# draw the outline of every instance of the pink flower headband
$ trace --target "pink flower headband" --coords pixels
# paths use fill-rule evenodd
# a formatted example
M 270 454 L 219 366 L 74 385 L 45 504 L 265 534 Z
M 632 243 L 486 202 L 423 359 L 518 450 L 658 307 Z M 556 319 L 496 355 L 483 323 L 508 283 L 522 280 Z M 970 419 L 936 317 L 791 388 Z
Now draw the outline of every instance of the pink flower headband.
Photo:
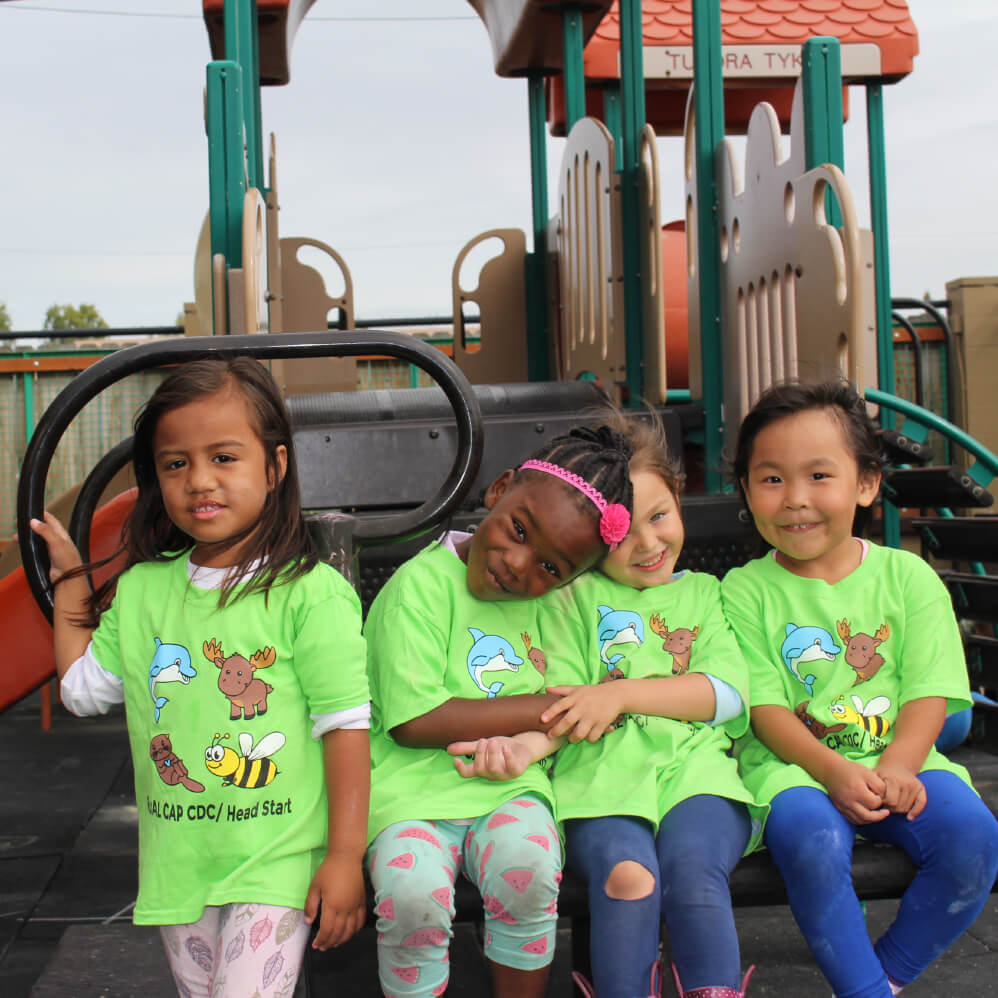
M 530 459 L 521 465 L 519 470 L 537 470 L 554 476 L 574 487 L 588 497 L 596 506 L 601 514 L 599 530 L 602 540 L 608 545 L 611 553 L 627 535 L 629 530 L 631 517 L 626 507 L 618 503 L 608 503 L 603 495 L 595 488 L 578 475 L 550 462 Z

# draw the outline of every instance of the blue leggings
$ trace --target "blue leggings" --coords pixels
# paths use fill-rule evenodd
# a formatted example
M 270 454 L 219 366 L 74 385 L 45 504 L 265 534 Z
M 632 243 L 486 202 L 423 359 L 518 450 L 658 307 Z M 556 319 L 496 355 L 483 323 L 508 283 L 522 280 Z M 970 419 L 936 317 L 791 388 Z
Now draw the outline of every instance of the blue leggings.
M 998 822 L 976 793 L 954 774 L 939 770 L 919 774 L 927 793 L 927 806 L 919 817 L 909 822 L 906 815 L 891 815 L 879 822 L 855 827 L 836 809 L 825 792 L 811 787 L 792 788 L 774 797 L 764 839 L 784 879 L 791 909 L 818 965 L 839 998 L 891 998 L 889 979 L 899 986 L 912 982 L 974 922 L 986 902 L 998 870 Z M 873 946 L 851 878 L 853 844 L 857 830 L 867 839 L 892 843 L 904 849 L 919 870 L 902 897 L 895 922 Z
M 595 991 L 602 998 L 631 998 L 648 996 L 651 970 L 657 958 L 660 919 L 664 917 L 674 958 L 685 990 L 711 986 L 740 988 L 740 956 L 727 879 L 744 851 L 750 836 L 750 818 L 744 805 L 717 796 L 699 795 L 684 800 L 665 815 L 655 836 L 648 822 L 633 817 L 619 816 L 565 821 L 567 865 L 587 881 L 591 921 L 590 951 Z M 653 875 L 655 884 L 648 896 L 633 900 L 610 898 L 604 888 L 613 867 L 624 861 L 638 862 Z

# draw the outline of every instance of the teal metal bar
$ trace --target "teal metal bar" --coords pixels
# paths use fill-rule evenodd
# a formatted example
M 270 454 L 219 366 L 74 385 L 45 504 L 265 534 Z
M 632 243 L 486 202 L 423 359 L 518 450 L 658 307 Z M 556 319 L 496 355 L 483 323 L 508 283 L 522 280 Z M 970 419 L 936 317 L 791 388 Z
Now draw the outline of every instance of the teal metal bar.
M 264 192 L 263 148 L 260 91 L 257 0 L 225 0 L 224 9 L 225 37 L 225 60 L 238 63 L 243 71 L 242 108 L 246 142 L 247 168 L 250 185 Z
M 986 469 L 990 476 L 985 482 L 978 478 L 974 479 L 986 487 L 998 474 L 998 456 L 959 427 L 925 408 L 907 400 L 873 387 L 867 387 L 864 393 L 867 400 L 890 411 L 901 413 L 905 417 L 940 433 L 971 454 L 982 469 Z
M 874 247 L 874 257 L 878 374 L 877 387 L 893 396 L 895 389 L 891 304 L 884 118 L 882 85 L 869 83 L 866 88 L 870 202 Z M 898 511 L 893 507 L 884 506 L 884 535 L 886 545 L 900 547 L 900 521 Z M 894 429 L 896 425 L 894 413 L 889 407 L 881 419 L 881 425 L 886 429 Z
M 643 397 L 644 372 L 643 357 L 643 283 L 650 277 L 641 273 L 641 241 L 644 234 L 640 222 L 641 207 L 639 186 L 640 148 L 641 133 L 646 121 L 641 0 L 620 0 L 621 126 L 622 165 L 620 169 L 625 311 L 626 403 L 632 407 L 640 405 Z
M 694 152 L 698 194 L 697 215 L 698 288 L 702 369 L 702 400 L 705 411 L 705 484 L 708 491 L 722 491 L 723 401 L 724 380 L 721 331 L 720 238 L 718 223 L 718 196 L 715 173 L 715 153 L 724 135 L 723 89 L 720 9 L 719 0 L 693 0 L 693 16 L 695 145 Z
M 614 140 L 615 146 L 615 168 L 619 173 L 623 168 L 623 130 L 621 100 L 620 86 L 617 81 L 610 81 L 603 87 L 603 121 Z
M 840 41 L 836 38 L 820 36 L 809 39 L 803 46 L 802 59 L 802 77 L 805 120 L 805 165 L 808 170 L 823 164 L 830 163 L 844 170 L 843 112 Z M 831 225 L 837 228 L 842 227 L 842 216 L 837 200 L 829 189 L 826 193 L 826 218 Z
M 586 115 L 583 49 L 583 20 L 580 5 L 574 4 L 565 7 L 563 11 L 563 50 L 566 123 L 566 133 L 570 132 L 575 123 Z
M 525 262 L 528 379 L 532 382 L 548 380 L 550 376 L 549 366 L 546 279 L 546 228 L 549 215 L 549 201 L 547 176 L 546 123 L 546 103 L 543 73 L 532 70 L 528 76 L 528 102 L 531 166 L 533 252 L 527 255 Z
M 24 371 L 22 377 L 24 394 L 25 440 L 26 444 L 31 440 L 35 427 L 34 382 L 35 373 L 31 371 Z

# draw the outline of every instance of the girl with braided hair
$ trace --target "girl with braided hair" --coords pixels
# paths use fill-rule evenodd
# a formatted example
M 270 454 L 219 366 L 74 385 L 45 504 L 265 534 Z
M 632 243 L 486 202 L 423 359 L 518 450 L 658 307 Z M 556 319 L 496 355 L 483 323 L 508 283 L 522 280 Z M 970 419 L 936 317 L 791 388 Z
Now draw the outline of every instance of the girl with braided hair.
M 462 779 L 448 755 L 447 745 L 539 729 L 541 712 L 559 698 L 544 691 L 547 660 L 557 650 L 547 646 L 539 626 L 539 598 L 593 567 L 627 535 L 633 494 L 628 469 L 631 449 L 625 438 L 607 427 L 581 428 L 550 441 L 516 469 L 505 470 L 485 491 L 486 516 L 473 534 L 451 531 L 400 567 L 374 600 L 366 624 L 372 703 L 372 791 L 367 862 L 375 892 L 380 983 L 385 996 L 439 996 L 447 988 L 455 880 L 462 871 L 482 893 L 485 923 L 484 947 L 497 998 L 541 998 L 553 955 L 562 860 L 550 782 L 540 765 L 532 762 L 506 783 Z

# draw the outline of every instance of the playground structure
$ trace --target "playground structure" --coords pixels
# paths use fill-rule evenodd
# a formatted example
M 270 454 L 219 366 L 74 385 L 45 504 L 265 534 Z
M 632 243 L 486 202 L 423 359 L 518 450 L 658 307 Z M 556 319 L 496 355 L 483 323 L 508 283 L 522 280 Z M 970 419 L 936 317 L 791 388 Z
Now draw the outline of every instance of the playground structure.
M 873 3 L 815 3 L 822 16 L 788 18 L 785 3 L 735 4 L 720 27 L 723 4 L 656 1 L 589 4 L 470 1 L 488 31 L 497 74 L 527 79 L 534 196 L 533 249 L 522 230 L 492 229 L 469 240 L 453 265 L 453 360 L 474 385 L 534 384 L 517 398 L 526 415 L 552 384 L 591 380 L 625 406 L 642 399 L 667 409 L 674 442 L 706 507 L 734 511 L 722 478 L 724 436 L 763 387 L 783 377 L 843 375 L 890 394 L 894 380 L 886 231 L 881 88 L 912 71 L 918 38 L 903 0 L 890 0 L 872 21 Z M 215 58 L 207 67 L 206 110 L 210 172 L 209 208 L 195 261 L 195 303 L 188 311 L 188 334 L 287 334 L 323 329 L 335 309 L 338 328 L 353 329 L 356 305 L 347 261 L 318 238 L 279 236 L 276 143 L 270 138 L 265 186 L 259 85 L 288 83 L 293 39 L 315 0 L 204 0 L 205 22 Z M 873 232 L 861 230 L 843 169 L 842 121 L 853 83 L 866 88 Z M 357 386 L 352 357 L 277 358 L 271 364 L 288 396 L 347 391 Z M 662 226 L 656 130 L 681 135 L 686 189 L 681 220 Z M 983 504 L 990 471 L 979 462 L 966 473 L 948 473 L 958 486 L 946 499 L 953 505 Z M 547 205 L 545 123 L 567 135 L 553 215 Z M 342 275 L 344 294 L 328 296 L 320 274 L 298 258 L 304 245 L 326 254 Z M 484 264 L 473 289 L 461 285 L 462 264 L 477 245 L 498 241 L 503 250 Z M 313 503 L 363 510 L 364 496 L 331 494 L 326 475 Z M 326 414 L 312 424 L 363 422 L 327 411 L 343 406 L 339 395 L 323 395 Z M 724 135 L 726 110 L 731 132 L 747 134 L 743 168 Z M 888 544 L 899 542 L 898 517 L 885 503 L 882 528 Z M 417 504 L 432 491 L 432 482 L 422 481 L 398 503 Z M 567 415 L 587 394 L 559 395 Z M 898 505 L 912 504 L 898 490 L 905 471 L 891 477 Z M 895 410 L 885 405 L 881 423 L 891 430 Z M 414 418 L 439 415 L 416 407 Z M 927 434 L 911 423 L 907 437 Z
M 917 518 L 936 559 L 971 566 L 946 577 L 968 629 L 968 654 L 976 687 L 998 692 L 995 585 L 986 567 L 998 561 L 994 517 L 950 517 L 949 510 L 988 506 L 998 458 L 957 426 L 967 418 L 943 418 L 895 396 L 888 266 L 881 88 L 911 72 L 918 40 L 903 0 L 886 0 L 888 32 L 862 37 L 863 18 L 814 20 L 778 36 L 767 25 L 739 44 L 722 31 L 723 2 L 644 0 L 653 35 L 650 45 L 640 0 L 586 4 L 512 0 L 469 0 L 488 31 L 497 74 L 527 79 L 534 193 L 533 233 L 497 228 L 469 239 L 453 267 L 454 369 L 433 350 L 402 336 L 355 333 L 356 304 L 347 261 L 319 239 L 279 235 L 276 144 L 269 142 L 266 184 L 258 87 L 290 80 L 292 41 L 315 0 L 203 0 L 214 59 L 206 71 L 211 203 L 198 254 L 195 297 L 185 342 L 124 351 L 86 372 L 46 411 L 30 444 L 19 489 L 18 518 L 24 573 L 0 581 L 0 613 L 5 621 L 30 620 L 0 687 L 0 710 L 45 682 L 52 672 L 43 613 L 29 606 L 28 591 L 44 609 L 49 599 L 44 556 L 25 523 L 41 509 L 52 450 L 87 398 L 129 373 L 213 351 L 245 350 L 268 360 L 290 398 L 307 506 L 351 511 L 365 603 L 391 570 L 445 516 L 474 523 L 476 488 L 544 435 L 559 432 L 604 391 L 627 406 L 645 398 L 659 408 L 694 487 L 684 504 L 689 533 L 683 563 L 719 573 L 748 556 L 751 537 L 721 476 L 725 435 L 760 389 L 782 377 L 844 374 L 865 389 L 896 449 L 879 526 L 887 543 L 900 542 L 900 510 L 943 510 L 941 516 Z M 849 84 L 866 88 L 872 231 L 862 231 L 842 167 L 842 123 Z M 73 513 L 72 535 L 95 555 L 111 550 L 126 498 L 98 511 L 100 493 L 129 457 L 126 448 L 100 463 Z M 357 355 L 394 352 L 433 372 L 445 391 L 354 393 Z M 680 135 L 686 182 L 679 221 L 662 226 L 656 135 Z M 917 466 L 930 429 L 970 454 L 969 466 L 926 472 Z M 869 896 L 893 896 L 907 869 L 877 853 L 862 870 Z M 334 299 L 297 253 L 305 245 L 324 251 L 342 273 L 345 292 Z M 552 212 L 546 187 L 545 123 L 568 135 Z M 780 901 L 767 871 L 753 866 L 741 874 L 739 903 Z M 504 246 L 469 289 L 458 280 L 465 258 L 490 238 Z M 975 729 L 982 744 L 997 744 L 992 714 L 983 706 L 975 711 Z M 765 56 L 779 74 L 739 78 L 738 65 Z M 724 136 L 747 134 L 743 168 Z M 369 466 L 375 452 L 397 457 L 385 470 Z M 324 333 L 333 308 L 343 333 Z M 905 417 L 904 434 L 891 434 L 896 412 Z M 842 10 L 867 11 L 874 5 L 843 2 Z M 801 79 L 789 71 L 797 52 Z M 649 81 L 652 57 L 662 74 Z

